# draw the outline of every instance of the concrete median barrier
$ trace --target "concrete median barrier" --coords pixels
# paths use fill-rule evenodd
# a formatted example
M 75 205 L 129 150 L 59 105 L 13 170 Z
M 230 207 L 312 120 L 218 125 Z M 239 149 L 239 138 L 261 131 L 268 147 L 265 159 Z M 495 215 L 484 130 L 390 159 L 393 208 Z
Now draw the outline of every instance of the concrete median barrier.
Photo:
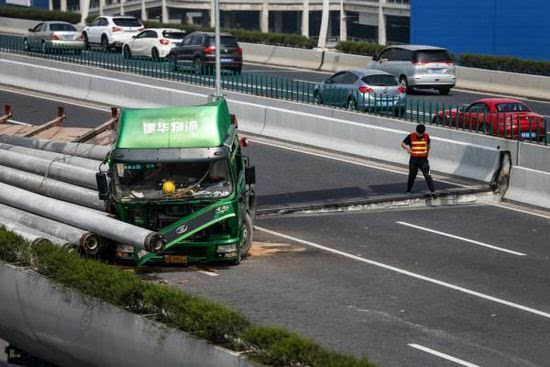
M 518 165 L 527 168 L 541 171 L 550 173 L 550 146 L 545 146 L 533 144 L 531 143 L 523 142 L 519 144 L 518 161 Z M 548 187 L 550 192 L 550 184 Z
M 317 69 L 321 67 L 323 54 L 321 51 L 288 47 L 287 47 L 239 42 L 239 43 L 243 50 L 244 61 L 248 62 L 275 65 L 289 67 L 289 66 L 310 69 Z
M 546 208 L 550 208 L 550 172 L 547 172 L 517 166 L 512 167 L 509 186 L 504 198 L 510 200 Z
M 368 63 L 373 59 L 368 56 L 356 55 L 337 52 L 328 52 L 328 51 L 324 53 L 324 58 L 323 63 L 320 69 L 324 71 L 331 72 L 337 72 L 337 71 L 354 69 L 365 68 Z
M 28 352 L 60 366 L 132 366 L 136 367 L 157 365 L 162 366 L 215 367 L 221 366 L 236 367 L 246 367 L 256 365 L 240 357 L 195 338 L 187 334 L 164 326 L 158 323 L 93 298 L 63 287 L 31 271 L 15 267 L 0 261 L 0 293 L 2 297 L 0 304 L 0 337 L 18 346 L 24 346 Z

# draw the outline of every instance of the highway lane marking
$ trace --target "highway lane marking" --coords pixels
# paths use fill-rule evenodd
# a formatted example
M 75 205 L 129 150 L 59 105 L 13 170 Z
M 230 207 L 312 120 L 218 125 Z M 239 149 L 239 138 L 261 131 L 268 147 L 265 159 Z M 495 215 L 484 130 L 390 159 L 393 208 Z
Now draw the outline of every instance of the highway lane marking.
M 451 238 L 455 239 L 474 244 L 480 246 L 508 253 L 519 256 L 526 256 L 526 254 L 506 249 L 492 245 L 482 242 L 462 237 L 431 229 L 427 228 L 401 221 L 398 221 L 395 223 L 405 226 L 432 233 Z
M 529 211 L 517 208 L 510 206 L 513 204 L 507 203 L 487 203 L 490 205 L 495 206 L 500 208 L 518 212 L 525 214 L 526 214 L 539 217 L 550 220 L 550 215 L 540 214 L 542 213 L 529 212 Z
M 215 277 L 219 276 L 219 274 L 211 271 L 203 270 L 199 270 L 198 272 L 203 274 L 206 275 L 213 277 Z
M 420 280 L 447 288 L 496 303 L 550 319 L 550 313 L 539 310 L 533 308 L 509 301 L 495 297 L 446 282 L 393 266 L 338 250 L 312 242 L 267 229 L 259 226 L 254 227 L 258 230 L 276 236 L 328 252 L 361 262 L 372 265 Z
M 479 367 L 481 366 L 462 360 L 457 358 L 430 348 L 422 346 L 418 344 L 416 344 L 412 343 L 407 345 L 411 347 L 425 352 L 439 357 L 455 363 L 466 367 Z

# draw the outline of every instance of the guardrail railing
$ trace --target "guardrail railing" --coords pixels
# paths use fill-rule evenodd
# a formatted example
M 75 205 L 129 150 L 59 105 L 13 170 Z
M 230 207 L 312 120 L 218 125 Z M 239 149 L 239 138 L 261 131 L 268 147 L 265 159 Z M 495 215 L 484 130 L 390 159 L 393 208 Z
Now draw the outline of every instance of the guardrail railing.
M 224 71 L 222 75 L 222 88 L 226 90 L 266 97 L 351 110 L 362 113 L 389 116 L 416 123 L 429 124 L 505 138 L 547 145 L 550 140 L 548 126 L 546 119 L 531 117 L 511 112 L 494 113 L 469 111 L 465 107 L 441 104 L 419 99 L 412 100 L 403 95 L 392 97 L 363 92 L 358 89 L 338 88 L 330 85 L 246 72 Z M 119 71 L 213 88 L 215 84 L 214 74 L 212 68 L 203 66 L 197 68 L 192 65 L 181 65 L 166 59 L 153 60 L 149 58 L 127 58 L 122 52 L 118 52 L 61 47 L 45 42 L 29 46 L 23 37 L 0 35 L 0 51 Z

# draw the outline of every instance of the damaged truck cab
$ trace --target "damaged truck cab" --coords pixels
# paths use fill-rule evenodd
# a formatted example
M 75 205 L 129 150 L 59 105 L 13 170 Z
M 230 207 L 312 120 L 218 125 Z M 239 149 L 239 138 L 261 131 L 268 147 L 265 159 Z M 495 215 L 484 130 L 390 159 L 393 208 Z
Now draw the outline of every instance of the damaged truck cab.
M 229 113 L 226 101 L 222 99 L 205 105 L 185 107 L 142 109 L 123 109 L 121 116 L 116 143 L 109 156 L 109 184 L 100 193 L 100 197 L 107 201 L 112 211 L 119 219 L 160 233 L 165 241 L 165 250 L 161 253 L 151 253 L 144 251 L 134 251 L 133 247 L 123 244 L 116 244 L 113 249 L 117 258 L 135 260 L 138 265 L 149 263 L 161 263 L 178 264 L 219 261 L 239 264 L 251 247 L 256 200 L 254 188 L 255 180 L 255 167 L 250 167 L 248 158 L 243 155 L 237 132 L 236 119 Z

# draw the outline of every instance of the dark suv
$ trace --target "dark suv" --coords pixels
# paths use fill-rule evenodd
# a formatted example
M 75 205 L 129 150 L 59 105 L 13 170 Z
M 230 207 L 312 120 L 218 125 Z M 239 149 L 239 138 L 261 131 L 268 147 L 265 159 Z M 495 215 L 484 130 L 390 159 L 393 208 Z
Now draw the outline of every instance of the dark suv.
M 212 32 L 194 32 L 184 37 L 182 42 L 172 49 L 167 57 L 171 65 L 172 71 L 178 71 L 179 65 L 183 65 L 197 72 L 212 72 L 215 67 L 215 34 Z M 220 56 L 222 69 L 225 69 L 240 73 L 242 68 L 242 50 L 239 46 L 234 36 L 228 33 L 221 33 L 220 38 L 221 45 Z

